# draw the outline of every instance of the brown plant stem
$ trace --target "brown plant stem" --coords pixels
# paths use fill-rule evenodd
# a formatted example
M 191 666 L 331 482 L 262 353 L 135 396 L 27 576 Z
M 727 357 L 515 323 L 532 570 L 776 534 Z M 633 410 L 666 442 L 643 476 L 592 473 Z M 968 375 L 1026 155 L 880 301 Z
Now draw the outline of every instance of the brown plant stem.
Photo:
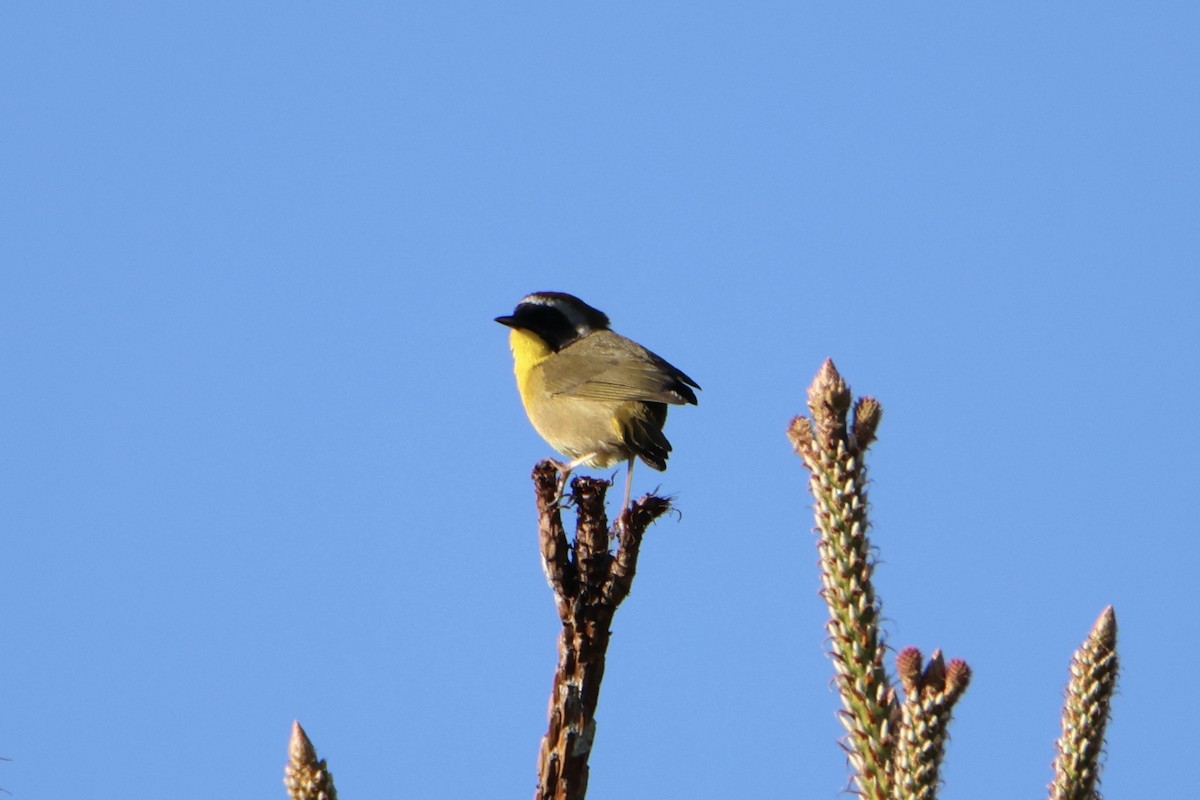
M 595 714 L 614 614 L 618 605 L 629 593 L 635 573 L 641 541 L 647 527 L 671 507 L 667 499 L 648 495 L 634 502 L 610 536 L 604 502 L 609 482 L 582 476 L 572 481 L 571 493 L 577 512 L 575 540 L 569 543 L 562 523 L 558 498 L 558 473 L 554 462 L 547 460 L 536 465 L 533 474 L 539 521 L 539 538 L 544 570 L 563 626 L 558 641 L 558 661 L 548 708 L 548 729 L 539 746 L 537 800 L 584 800 L 588 781 L 588 763 L 595 731 Z M 616 538 L 616 553 L 610 550 L 610 538 Z

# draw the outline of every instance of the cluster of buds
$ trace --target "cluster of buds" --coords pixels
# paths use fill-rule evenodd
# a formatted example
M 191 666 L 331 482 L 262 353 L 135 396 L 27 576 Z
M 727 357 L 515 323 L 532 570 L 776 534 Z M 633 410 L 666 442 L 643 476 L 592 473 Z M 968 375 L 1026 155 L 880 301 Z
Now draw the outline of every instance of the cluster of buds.
M 934 800 L 939 781 L 938 774 L 944 751 L 953 707 L 970 683 L 971 671 L 965 660 L 955 659 L 946 664 L 940 651 L 935 651 L 928 664 L 923 666 L 923 655 L 916 647 L 908 647 L 896 656 L 896 669 L 906 697 L 899 707 L 900 717 L 894 750 L 893 792 L 897 800 Z

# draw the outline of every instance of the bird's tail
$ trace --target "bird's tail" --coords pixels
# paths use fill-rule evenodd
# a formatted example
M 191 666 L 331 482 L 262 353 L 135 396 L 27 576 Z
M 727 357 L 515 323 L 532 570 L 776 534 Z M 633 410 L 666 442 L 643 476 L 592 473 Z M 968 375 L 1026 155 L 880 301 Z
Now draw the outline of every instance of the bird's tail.
M 668 454 L 673 448 L 661 430 L 666 420 L 667 406 L 663 403 L 642 403 L 646 413 L 632 415 L 625 423 L 623 432 L 626 445 L 650 467 L 659 471 L 665 470 Z

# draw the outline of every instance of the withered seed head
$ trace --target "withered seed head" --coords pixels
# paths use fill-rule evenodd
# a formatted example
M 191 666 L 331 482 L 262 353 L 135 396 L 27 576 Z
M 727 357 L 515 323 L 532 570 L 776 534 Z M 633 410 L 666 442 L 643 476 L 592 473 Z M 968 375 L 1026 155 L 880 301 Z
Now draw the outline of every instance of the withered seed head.
M 954 659 L 946 666 L 945 690 L 951 703 L 957 700 L 968 687 L 972 674 L 969 665 L 963 659 Z
M 942 650 L 938 649 L 933 653 L 925 670 L 922 681 L 923 688 L 928 692 L 940 693 L 944 690 L 946 675 L 946 668 Z
M 898 675 L 901 681 L 908 699 L 913 699 L 919 695 L 922 675 L 923 655 L 918 648 L 909 646 L 903 649 L 896 655 L 896 666 Z
M 851 393 L 845 382 L 837 371 L 831 359 L 827 359 L 818 372 L 808 391 L 808 403 L 818 436 L 822 441 L 822 446 L 829 446 L 838 431 L 844 430 L 847 415 L 851 402 Z
M 868 396 L 859 398 L 855 405 L 852 426 L 852 430 L 857 446 L 860 451 L 867 449 L 875 440 L 878 427 L 882 417 L 882 407 L 875 398 Z
M 787 434 L 795 452 L 802 456 L 812 452 L 814 440 L 811 421 L 807 418 L 802 416 L 796 416 L 789 425 Z

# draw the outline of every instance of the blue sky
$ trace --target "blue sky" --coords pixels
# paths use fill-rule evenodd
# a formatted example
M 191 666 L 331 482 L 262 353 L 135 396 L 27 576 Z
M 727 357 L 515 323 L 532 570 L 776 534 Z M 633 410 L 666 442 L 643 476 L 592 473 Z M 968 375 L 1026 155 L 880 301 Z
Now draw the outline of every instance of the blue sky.
M 554 662 L 557 616 L 538 562 L 530 468 L 549 452 L 521 413 L 500 315 L 531 290 L 579 294 L 703 385 L 699 407 L 673 411 L 666 430 L 676 448 L 666 474 L 638 473 L 635 492 L 661 487 L 683 512 L 651 529 L 633 593 L 618 614 L 600 708 L 590 798 L 837 797 L 845 782 L 803 470 L 783 435 L 822 359 L 832 356 L 856 392 L 879 396 L 886 414 L 870 464 L 879 585 L 891 643 L 968 659 L 976 675 L 952 726 L 943 797 L 1040 796 L 1047 781 L 1069 657 L 1105 604 L 1116 604 L 1124 668 L 1109 738 L 1105 794 L 1183 796 L 1198 704 L 1181 679 L 1200 656 L 1195 617 L 1196 369 L 1200 188 L 1200 13 L 1193 4 L 927 4 L 919 7 L 777 4 L 48 3 L 0 9 L 0 219 L 0 453 L 0 643 L 0 785 L 19 798 L 138 797 L 278 796 L 291 719 L 304 723 L 346 797 L 529 797 Z

